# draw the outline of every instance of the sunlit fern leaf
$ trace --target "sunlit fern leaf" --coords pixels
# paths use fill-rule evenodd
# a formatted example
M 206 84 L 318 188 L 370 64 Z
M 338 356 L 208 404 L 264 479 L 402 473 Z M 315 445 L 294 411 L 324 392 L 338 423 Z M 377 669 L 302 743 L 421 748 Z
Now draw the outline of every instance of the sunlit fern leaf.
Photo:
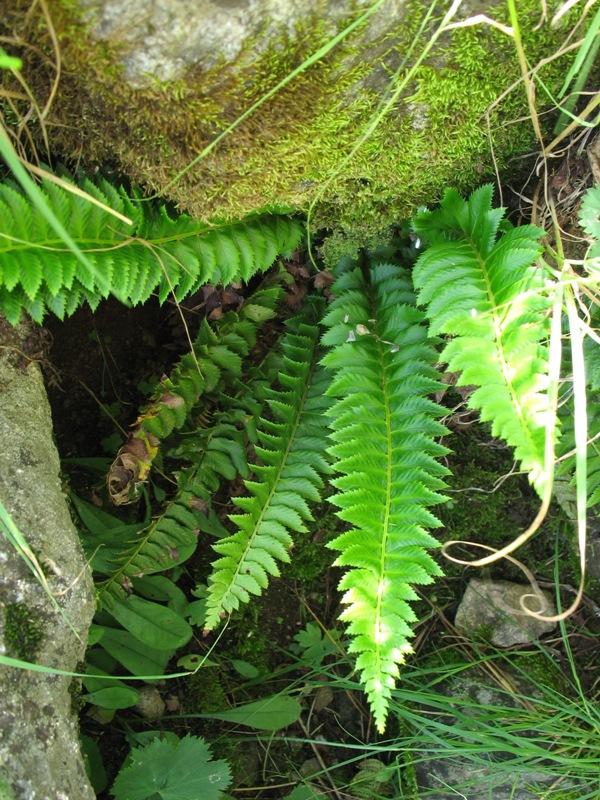
M 260 463 L 254 466 L 255 479 L 244 481 L 249 494 L 234 501 L 242 513 L 229 516 L 237 527 L 237 532 L 212 546 L 220 556 L 214 564 L 208 587 L 206 630 L 213 630 L 223 618 L 266 588 L 270 576 L 279 576 L 278 562 L 289 560 L 288 552 L 292 544 L 292 533 L 306 533 L 306 521 L 312 519 L 308 503 L 319 498 L 323 474 L 329 470 L 323 451 L 326 421 L 324 412 L 330 403 L 324 393 L 326 379 L 321 369 L 316 368 L 318 329 L 309 323 L 305 314 L 288 321 L 286 334 L 282 344 L 283 370 L 279 377 L 280 388 L 267 391 L 267 404 L 270 410 L 270 417 L 263 416 L 258 422 L 258 438 L 261 444 L 255 448 Z
M 337 515 L 353 527 L 327 545 L 339 552 L 335 565 L 348 568 L 340 584 L 346 609 L 341 616 L 353 638 L 349 651 L 359 654 L 356 663 L 379 731 L 383 731 L 390 699 L 401 664 L 411 650 L 412 624 L 417 620 L 408 602 L 418 598 L 411 584 L 428 584 L 442 571 L 426 550 L 438 545 L 427 529 L 441 525 L 428 508 L 443 501 L 444 479 L 448 471 L 437 459 L 449 452 L 436 440 L 447 432 L 438 419 L 445 411 L 426 397 L 440 386 L 433 364 L 437 357 L 427 338 L 424 316 L 415 306 L 409 274 L 397 265 L 374 262 L 365 274 L 359 267 L 346 267 L 332 288 L 335 298 L 323 322 L 330 328 L 321 341 L 332 348 L 322 363 L 334 373 L 327 393 L 336 400 L 329 412 L 332 444 L 329 449 L 335 471 L 342 474 L 332 481 L 339 492 L 329 499 L 338 507 Z
M 3 221 L 0 236 L 0 309 L 13 325 L 19 320 L 18 308 L 25 309 L 41 322 L 48 308 L 63 317 L 71 314 L 84 299 L 94 308 L 111 293 L 123 302 L 143 302 L 154 292 L 162 303 L 172 294 L 178 301 L 209 281 L 249 280 L 256 272 L 268 269 L 278 255 L 289 255 L 299 243 L 303 232 L 302 225 L 292 217 L 255 216 L 239 223 L 211 226 L 182 214 L 177 216 L 167 213 L 165 205 L 144 199 L 135 188 L 129 197 L 123 189 L 100 177 L 96 182 L 84 178 L 81 184 L 86 193 L 109 208 L 103 208 L 44 178 L 40 187 L 47 204 L 63 223 L 87 260 L 89 267 L 79 261 L 49 227 L 20 186 L 8 181 L 0 185 L 0 215 Z M 117 218 L 108 209 L 130 217 L 131 224 Z M 61 176 L 63 181 L 75 183 L 63 169 Z
M 418 259 L 413 271 L 418 303 L 426 307 L 432 335 L 444 334 L 449 340 L 439 359 L 448 365 L 448 371 L 462 373 L 457 385 L 473 385 L 479 387 L 470 397 L 468 406 L 480 410 L 482 420 L 492 422 L 492 433 L 508 442 L 538 493 L 542 494 L 549 478 L 545 465 L 546 426 L 551 409 L 548 394 L 548 378 L 550 318 L 550 300 L 543 269 L 533 265 L 543 250 L 538 240 L 544 231 L 533 226 L 511 227 L 501 220 L 505 210 L 491 208 L 492 186 L 483 186 L 466 201 L 453 190 L 446 191 L 439 210 L 418 214 L 414 222 L 415 231 L 432 243 Z

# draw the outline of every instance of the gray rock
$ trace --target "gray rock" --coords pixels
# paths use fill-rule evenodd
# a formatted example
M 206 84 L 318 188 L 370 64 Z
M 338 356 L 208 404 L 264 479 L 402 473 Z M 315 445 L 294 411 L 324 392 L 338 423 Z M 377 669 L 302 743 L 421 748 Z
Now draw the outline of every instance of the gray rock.
M 47 578 L 48 587 L 60 607 L 58 611 L 3 532 L 0 537 L 0 654 L 68 671 L 75 671 L 84 655 L 89 625 L 94 611 L 92 580 L 61 487 L 58 456 L 52 437 L 52 421 L 39 366 L 18 353 L 28 349 L 26 337 L 33 332 L 23 325 L 16 332 L 0 317 L 0 498 L 34 555 Z M 95 796 L 88 782 L 80 752 L 77 721 L 72 707 L 71 678 L 0 665 L 0 798 L 11 797 L 6 783 L 16 800 L 90 800 Z
M 241 57 L 243 61 L 253 61 L 274 40 L 284 35 L 294 36 L 297 23 L 318 12 L 328 20 L 332 35 L 336 34 L 336 25 L 348 16 L 348 6 L 335 0 L 305 0 L 301 3 L 292 3 L 287 0 L 159 0 L 116 0 L 79 0 L 90 22 L 93 35 L 101 40 L 111 39 L 120 43 L 125 77 L 132 85 L 145 86 L 154 80 L 171 81 L 181 78 L 190 67 L 205 71 L 219 64 L 232 62 Z M 400 3 L 394 0 L 386 16 L 380 15 L 385 30 Z M 369 6 L 370 2 L 358 0 L 357 6 Z
M 520 604 L 522 597 L 528 609 L 551 617 L 557 612 L 551 595 L 545 591 L 534 592 L 530 585 L 522 585 L 506 581 L 496 581 L 477 579 L 471 579 L 456 613 L 455 626 L 464 635 L 470 638 L 484 638 L 498 647 L 509 647 L 513 645 L 526 643 L 555 629 L 556 623 L 543 621 L 529 615 Z

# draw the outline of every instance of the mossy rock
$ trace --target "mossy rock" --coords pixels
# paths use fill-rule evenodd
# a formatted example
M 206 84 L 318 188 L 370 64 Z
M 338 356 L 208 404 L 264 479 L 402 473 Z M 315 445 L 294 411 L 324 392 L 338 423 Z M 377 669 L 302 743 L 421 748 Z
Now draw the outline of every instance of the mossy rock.
M 39 106 L 52 155 L 89 164 L 113 164 L 151 191 L 164 193 L 188 212 L 202 219 L 238 218 L 263 207 L 311 211 L 313 226 L 335 232 L 330 249 L 338 253 L 348 237 L 360 245 L 378 240 L 391 225 L 421 205 L 435 200 L 448 183 L 465 190 L 494 177 L 493 150 L 500 166 L 536 147 L 513 39 L 491 25 L 459 27 L 441 37 L 384 116 L 378 117 L 397 82 L 420 56 L 449 4 L 432 9 L 429 3 L 388 0 L 329 51 L 325 45 L 365 10 L 365 3 L 296 3 L 247 0 L 224 3 L 160 3 L 143 12 L 141 0 L 50 0 L 48 19 L 40 3 L 31 8 L 28 0 L 9 0 L 4 15 L 5 33 L 20 36 L 24 46 L 8 48 L 24 60 L 23 76 Z M 539 3 L 527 0 L 518 4 L 524 46 L 531 65 L 555 53 L 566 32 L 539 22 Z M 243 114 L 322 47 L 324 56 L 302 71 L 226 135 L 214 150 L 173 183 L 180 171 Z M 556 90 L 564 78 L 567 62 L 559 57 L 539 72 L 549 90 Z M 507 24 L 505 5 L 469 3 L 470 13 L 484 12 Z M 30 110 L 30 100 L 11 99 L 10 116 L 16 127 Z M 42 126 L 37 121 L 27 123 L 44 161 Z M 6 73 L 5 88 L 24 92 Z M 57 42 L 60 52 L 60 83 L 56 82 Z M 355 153 L 356 144 L 369 132 Z

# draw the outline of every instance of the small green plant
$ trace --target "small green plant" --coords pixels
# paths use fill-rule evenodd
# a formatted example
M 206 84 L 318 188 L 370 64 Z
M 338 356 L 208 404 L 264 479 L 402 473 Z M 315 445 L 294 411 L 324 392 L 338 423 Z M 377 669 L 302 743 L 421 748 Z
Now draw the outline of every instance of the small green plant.
M 317 623 L 313 622 L 308 622 L 304 629 L 300 630 L 294 638 L 294 644 L 289 648 L 292 652 L 298 654 L 303 664 L 314 669 L 319 668 L 326 657 L 332 655 L 338 651 L 339 645 L 338 646 L 339 634 L 337 631 L 329 631 L 323 632 Z
M 222 760 L 213 761 L 210 749 L 203 739 L 190 735 L 180 739 L 173 735 L 163 738 L 154 738 L 150 743 L 140 747 L 134 747 L 112 786 L 111 795 L 117 800 L 147 800 L 151 798 L 158 800 L 189 800 L 194 797 L 218 800 L 231 781 L 231 773 L 228 763 Z

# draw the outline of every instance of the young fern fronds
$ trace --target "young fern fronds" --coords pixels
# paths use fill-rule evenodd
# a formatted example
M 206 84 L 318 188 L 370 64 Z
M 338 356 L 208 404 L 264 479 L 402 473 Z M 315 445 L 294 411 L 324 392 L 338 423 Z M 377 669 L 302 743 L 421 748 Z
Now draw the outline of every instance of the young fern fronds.
M 130 197 L 123 187 L 116 187 L 101 178 L 95 183 L 86 179 L 80 184 L 88 194 L 131 220 L 131 224 L 116 218 L 106 210 L 48 180 L 42 180 L 41 189 L 49 206 L 94 269 L 90 270 L 62 242 L 19 185 L 8 181 L 0 184 L 0 215 L 2 222 L 0 241 L 0 310 L 12 324 L 17 324 L 23 309 L 39 323 L 49 310 L 62 319 L 71 314 L 85 301 L 95 310 L 101 299 L 111 294 L 123 302 L 135 304 L 145 302 L 155 291 L 161 303 L 172 294 L 178 301 L 208 282 L 227 284 L 233 280 L 247 280 L 258 272 L 269 268 L 278 255 L 292 253 L 302 236 L 302 225 L 293 218 L 268 215 L 251 217 L 244 221 L 232 224 L 211 225 L 196 221 L 184 214 L 172 218 L 165 205 L 147 201 L 135 190 Z M 75 182 L 66 174 L 62 180 Z
M 163 571 L 187 560 L 194 552 L 201 534 L 224 540 L 229 534 L 212 508 L 212 497 L 223 482 L 248 477 L 247 441 L 256 442 L 256 426 L 262 411 L 267 381 L 274 381 L 278 359 L 267 358 L 261 366 L 244 367 L 244 383 L 238 377 L 232 381 L 228 395 L 224 390 L 219 395 L 219 413 L 206 413 L 203 424 L 180 434 L 170 448 L 168 439 L 164 446 L 168 460 L 183 465 L 173 474 L 177 481 L 177 490 L 159 515 L 143 530 L 136 533 L 135 538 L 122 543 L 121 549 L 114 549 L 110 559 L 106 559 L 103 573 L 109 577 L 98 586 L 100 603 L 109 608 L 115 600 L 126 596 L 126 588 L 131 577 Z
M 334 444 L 328 448 L 339 476 L 332 481 L 338 492 L 330 499 L 340 510 L 335 513 L 352 527 L 327 546 L 340 552 L 335 564 L 348 569 L 340 583 L 346 608 L 341 616 L 354 638 L 348 650 L 359 654 L 356 663 L 379 731 L 383 733 L 390 697 L 406 654 L 412 651 L 409 641 L 416 617 L 408 603 L 418 598 L 411 584 L 427 584 L 443 573 L 426 550 L 439 545 L 426 529 L 441 525 L 428 508 L 446 500 L 440 493 L 448 470 L 436 460 L 449 451 L 435 440 L 448 432 L 438 419 L 445 411 L 427 397 L 440 386 L 433 364 L 437 357 L 429 342 L 423 313 L 416 308 L 408 273 L 395 264 L 375 263 L 365 275 L 358 267 L 342 273 L 332 288 L 336 297 L 323 321 L 330 328 L 321 341 L 332 348 L 322 362 L 334 374 L 327 393 L 336 400 L 328 413 Z
M 279 576 L 277 561 L 288 562 L 293 533 L 307 532 L 305 522 L 312 519 L 308 504 L 319 500 L 323 474 L 330 470 L 324 454 L 326 423 L 324 412 L 329 403 L 325 393 L 325 375 L 317 366 L 318 329 L 307 321 L 309 316 L 301 315 L 290 321 L 282 344 L 283 370 L 278 377 L 281 388 L 268 390 L 266 402 L 270 410 L 270 418 L 260 418 L 258 425 L 259 445 L 255 449 L 261 464 L 251 467 L 257 479 L 244 481 L 250 495 L 236 498 L 234 502 L 243 513 L 229 516 L 238 528 L 237 532 L 212 546 L 219 556 L 209 577 L 205 629 L 209 631 L 215 628 L 225 616 L 267 587 L 269 576 Z
M 475 385 L 479 387 L 470 397 L 469 406 L 480 410 L 482 420 L 491 421 L 493 435 L 504 439 L 514 450 L 517 459 L 541 496 L 549 479 L 545 464 L 545 444 L 548 415 L 554 415 L 548 395 L 548 379 L 551 294 L 547 289 L 544 271 L 533 264 L 543 250 L 538 240 L 545 232 L 531 225 L 512 228 L 506 223 L 499 234 L 504 209 L 491 209 L 492 186 L 480 187 L 467 202 L 453 190 L 446 191 L 439 210 L 418 214 L 414 222 L 415 231 L 431 243 L 415 264 L 413 275 L 419 305 L 426 306 L 431 335 L 445 334 L 449 340 L 440 357 L 451 372 L 461 372 L 458 385 Z

